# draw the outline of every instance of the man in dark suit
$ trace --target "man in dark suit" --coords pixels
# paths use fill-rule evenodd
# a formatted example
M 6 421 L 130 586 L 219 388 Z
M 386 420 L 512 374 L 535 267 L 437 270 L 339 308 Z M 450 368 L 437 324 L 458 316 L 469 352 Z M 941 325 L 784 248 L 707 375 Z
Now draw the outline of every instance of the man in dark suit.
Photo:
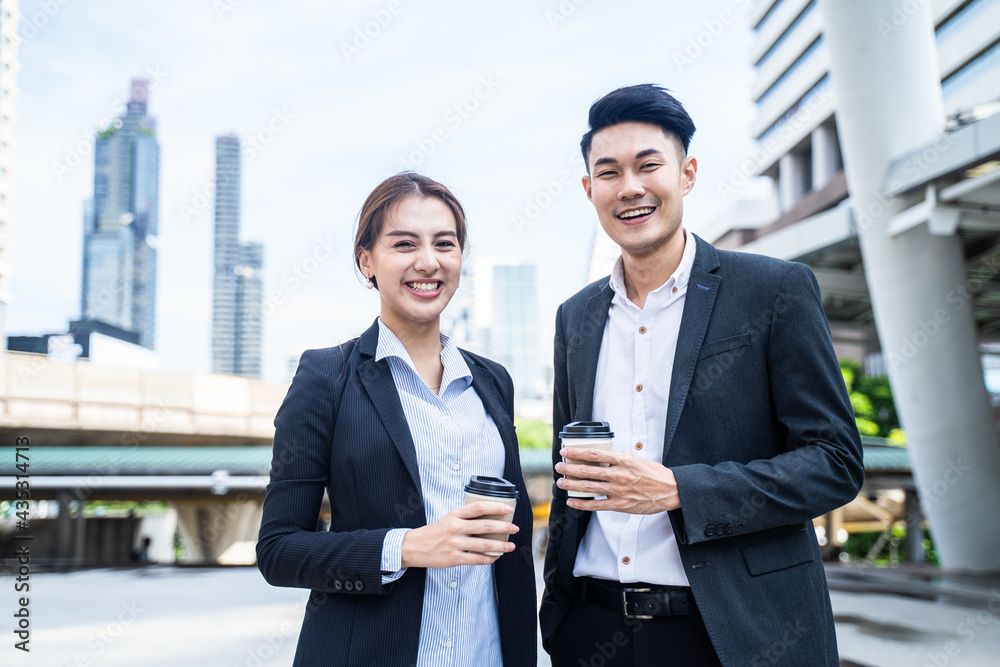
M 765 257 L 719 250 L 684 229 L 682 200 L 695 184 L 697 161 L 686 154 L 695 126 L 681 104 L 663 88 L 648 84 L 615 90 L 590 107 L 590 129 L 581 142 L 587 173 L 582 182 L 605 231 L 622 249 L 611 275 L 590 285 L 565 302 L 558 310 L 555 341 L 554 451 L 555 479 L 540 617 L 543 639 L 554 665 L 825 665 L 838 665 L 835 632 L 827 585 L 811 520 L 855 498 L 863 480 L 861 445 L 814 276 L 806 266 Z M 615 435 L 613 452 L 576 448 L 566 464 L 558 433 L 571 421 L 608 421 Z M 592 492 L 597 499 L 567 498 L 567 491 Z

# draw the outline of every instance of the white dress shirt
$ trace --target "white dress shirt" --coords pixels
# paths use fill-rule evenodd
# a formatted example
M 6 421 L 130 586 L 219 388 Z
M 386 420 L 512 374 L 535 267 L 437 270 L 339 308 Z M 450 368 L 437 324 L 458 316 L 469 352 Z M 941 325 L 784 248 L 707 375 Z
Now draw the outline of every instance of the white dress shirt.
M 447 336 L 441 333 L 443 373 L 439 394 L 435 394 L 418 375 L 405 348 L 395 335 L 379 320 L 379 335 L 375 361 L 387 358 L 416 451 L 421 488 L 427 523 L 433 523 L 450 511 L 464 505 L 464 487 L 471 475 L 503 476 L 505 464 L 504 447 L 498 430 L 472 385 L 472 374 L 459 350 Z M 427 568 L 423 601 L 417 662 L 418 667 L 503 667 L 492 566 L 476 565 L 445 568 Z M 381 569 L 394 574 L 383 576 L 383 584 L 401 577 L 401 544 L 408 529 L 392 529 L 384 538 Z
M 648 460 L 662 462 L 670 383 L 676 347 L 690 273 L 694 262 L 696 240 L 685 230 L 685 244 L 679 266 L 663 285 L 649 293 L 642 309 L 627 298 L 622 260 L 619 256 L 609 279 L 614 293 L 603 335 L 595 382 L 592 420 L 609 422 L 614 433 L 614 450 L 633 453 Z M 579 548 L 573 574 L 627 583 L 640 582 L 662 585 L 689 586 L 667 512 L 649 515 L 636 515 L 611 511 L 594 512 Z

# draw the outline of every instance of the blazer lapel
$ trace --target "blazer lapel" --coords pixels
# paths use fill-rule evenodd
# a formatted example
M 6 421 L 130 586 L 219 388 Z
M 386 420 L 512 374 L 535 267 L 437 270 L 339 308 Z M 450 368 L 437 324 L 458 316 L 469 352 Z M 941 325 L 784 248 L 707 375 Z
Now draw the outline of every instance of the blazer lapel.
M 689 280 L 674 359 L 669 394 L 663 453 L 664 462 L 671 445 L 692 381 L 695 367 L 712 313 L 721 277 L 715 272 L 719 267 L 717 252 L 713 246 L 692 234 L 696 242 L 696 255 Z
M 494 381 L 492 374 L 487 370 L 475 362 L 471 356 L 460 350 L 472 373 L 472 386 L 482 401 L 486 411 L 492 418 L 500 434 L 505 450 L 505 479 L 508 473 L 517 469 L 519 462 L 516 436 L 513 426 L 513 415 L 508 415 Z
M 413 480 L 415 487 L 419 492 L 421 487 L 415 447 L 387 359 L 375 362 L 374 357 L 377 349 L 378 333 L 378 325 L 377 320 L 359 339 L 359 352 L 362 357 L 368 359 L 360 364 L 358 370 L 359 376 L 383 425 L 390 437 Z
M 576 373 L 578 380 L 570 383 L 571 388 L 575 387 L 577 392 L 575 399 L 576 408 L 572 416 L 577 421 L 590 421 L 593 415 L 593 401 L 599 357 L 605 327 L 614 292 L 608 283 L 600 292 L 589 299 L 585 308 L 581 322 L 577 355 Z M 565 332 L 571 341 L 575 337 L 573 332 Z

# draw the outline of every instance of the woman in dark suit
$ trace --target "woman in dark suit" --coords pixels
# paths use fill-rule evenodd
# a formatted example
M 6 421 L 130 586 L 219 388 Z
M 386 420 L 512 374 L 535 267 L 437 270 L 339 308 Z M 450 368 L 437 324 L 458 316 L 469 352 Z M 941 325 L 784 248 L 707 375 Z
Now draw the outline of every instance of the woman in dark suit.
M 466 239 L 465 213 L 445 185 L 407 171 L 387 179 L 370 194 L 361 211 L 355 243 L 355 263 L 381 298 L 381 315 L 364 334 L 337 347 L 305 352 L 275 422 L 274 452 L 257 548 L 258 566 L 269 584 L 311 589 L 293 666 L 416 665 L 534 666 L 536 662 L 536 607 L 531 545 L 531 512 L 521 473 L 513 424 L 513 386 L 503 366 L 458 348 L 439 331 L 440 315 L 458 288 Z M 520 495 L 511 523 L 478 517 L 507 514 L 511 508 L 497 502 L 464 503 L 464 487 L 471 475 L 502 477 L 515 484 Z M 324 489 L 330 498 L 331 524 L 328 531 L 316 531 Z M 484 533 L 511 534 L 508 542 L 482 539 Z

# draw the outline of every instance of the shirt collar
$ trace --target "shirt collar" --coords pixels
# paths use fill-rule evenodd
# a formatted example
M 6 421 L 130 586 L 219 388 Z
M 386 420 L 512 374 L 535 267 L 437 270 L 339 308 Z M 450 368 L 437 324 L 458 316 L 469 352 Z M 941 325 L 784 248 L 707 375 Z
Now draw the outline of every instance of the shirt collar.
M 466 385 L 471 384 L 472 378 L 471 371 L 460 351 L 451 339 L 443 333 L 439 332 L 440 339 L 442 346 L 441 358 L 444 369 L 442 378 L 441 389 L 439 395 L 443 395 L 445 388 L 449 387 L 452 381 L 462 379 L 466 381 Z M 385 358 L 396 357 L 406 365 L 413 373 L 419 377 L 411 358 L 405 347 L 392 331 L 387 327 L 379 316 L 378 320 L 379 332 L 375 361 L 379 361 Z
M 677 287 L 679 291 L 686 291 L 691 271 L 693 267 L 696 251 L 696 245 L 694 237 L 686 229 L 682 229 L 685 236 L 685 244 L 681 259 L 676 269 L 664 284 L 651 292 L 651 294 L 668 291 L 673 287 Z M 627 292 L 624 279 L 624 269 L 623 258 L 620 254 L 613 267 L 609 280 L 609 285 L 616 295 L 627 301 Z

